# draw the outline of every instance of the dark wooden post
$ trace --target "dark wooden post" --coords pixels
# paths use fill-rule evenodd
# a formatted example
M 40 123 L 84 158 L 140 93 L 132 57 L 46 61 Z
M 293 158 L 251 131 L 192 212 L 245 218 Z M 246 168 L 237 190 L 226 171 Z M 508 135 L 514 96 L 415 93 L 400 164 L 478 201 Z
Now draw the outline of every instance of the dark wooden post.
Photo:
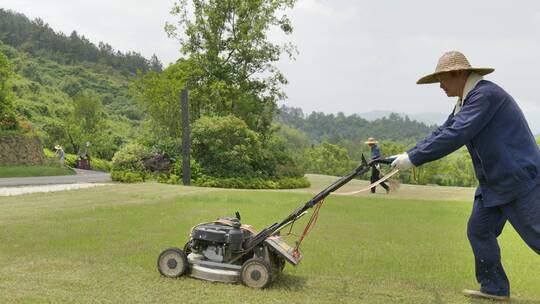
M 182 142 L 183 164 L 183 185 L 190 185 L 190 138 L 189 119 L 188 96 L 188 89 L 183 89 L 181 93 L 181 100 L 182 122 Z

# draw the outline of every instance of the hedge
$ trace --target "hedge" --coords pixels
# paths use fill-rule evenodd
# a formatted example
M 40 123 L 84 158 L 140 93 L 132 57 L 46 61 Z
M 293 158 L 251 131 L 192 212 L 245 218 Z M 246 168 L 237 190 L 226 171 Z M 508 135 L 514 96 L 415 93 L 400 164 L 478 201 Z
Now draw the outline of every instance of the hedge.
M 126 171 L 113 170 L 112 172 L 111 170 L 111 179 L 114 181 L 129 183 L 143 182 L 147 179 L 146 178 L 145 174 L 140 172 Z
M 284 189 L 305 188 L 310 186 L 310 182 L 305 177 L 291 178 L 284 178 L 273 180 L 266 180 L 259 178 L 215 178 L 206 176 L 195 180 L 192 183 L 197 186 L 206 187 L 232 188 L 243 189 Z

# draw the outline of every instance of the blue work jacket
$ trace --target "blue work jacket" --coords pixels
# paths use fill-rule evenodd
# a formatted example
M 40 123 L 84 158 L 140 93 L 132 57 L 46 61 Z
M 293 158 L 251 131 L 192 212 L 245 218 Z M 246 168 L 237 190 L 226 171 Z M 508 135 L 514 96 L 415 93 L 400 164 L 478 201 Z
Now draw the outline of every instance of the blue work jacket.
M 382 155 L 380 151 L 380 150 L 377 145 L 373 145 L 371 148 L 371 158 L 373 158 L 371 159 L 378 158 L 382 157 Z
M 479 186 L 476 191 L 476 195 L 481 195 L 486 207 L 495 206 L 505 204 L 528 193 L 540 180 L 540 150 L 520 108 L 511 96 L 497 85 L 489 81 L 481 80 L 465 97 L 462 109 L 455 115 L 451 114 L 445 123 L 407 152 L 412 163 L 416 166 L 438 159 L 466 145 L 471 156 Z

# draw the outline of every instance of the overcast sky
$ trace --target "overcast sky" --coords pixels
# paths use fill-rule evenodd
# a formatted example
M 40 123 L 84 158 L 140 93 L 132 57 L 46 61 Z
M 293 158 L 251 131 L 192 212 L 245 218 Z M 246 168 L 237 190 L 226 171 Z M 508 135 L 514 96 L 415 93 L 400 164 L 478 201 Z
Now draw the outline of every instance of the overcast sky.
M 430 112 L 449 113 L 455 102 L 455 98 L 447 98 L 437 85 L 415 85 L 417 78 L 434 71 L 437 60 L 445 51 L 458 50 L 464 52 L 473 66 L 496 68 L 495 72 L 486 77 L 502 86 L 518 101 L 536 132 L 540 132 L 540 97 L 536 89 L 539 85 L 540 55 L 540 1 L 439 1 L 427 0 L 389 1 L 299 0 L 290 14 L 295 32 L 287 39 L 296 45 L 299 52 L 295 61 L 281 60 L 279 66 L 290 82 L 284 89 L 289 98 L 281 104 L 303 108 L 304 112 L 319 111 L 330 113 L 342 112 L 349 114 L 378 110 L 392 111 L 412 114 Z M 175 21 L 168 12 L 175 1 L 109 0 L 78 1 L 74 0 L 0 0 L 0 7 L 23 13 L 31 18 L 40 17 L 54 29 L 68 34 L 74 30 L 96 43 L 102 40 L 123 51 L 138 51 L 148 58 L 154 53 L 166 64 L 179 58 L 178 42 L 167 37 L 163 29 L 165 21 Z

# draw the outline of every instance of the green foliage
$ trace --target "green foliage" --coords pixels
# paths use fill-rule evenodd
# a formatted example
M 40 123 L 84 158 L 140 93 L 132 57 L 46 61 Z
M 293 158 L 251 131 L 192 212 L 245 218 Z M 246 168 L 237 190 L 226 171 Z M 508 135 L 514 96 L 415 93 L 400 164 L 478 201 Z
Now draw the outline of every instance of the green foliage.
M 190 159 L 190 171 L 191 177 L 190 175 L 191 180 L 195 180 L 204 176 L 204 171 L 201 165 L 194 159 Z M 173 165 L 172 172 L 171 176 L 174 175 L 180 178 L 180 182 L 182 180 L 183 172 L 183 163 L 181 159 L 178 159 Z
M 87 90 L 83 90 L 76 94 L 73 100 L 73 119 L 78 122 L 78 125 L 84 130 L 90 134 L 93 135 L 92 133 L 96 132 L 101 126 L 100 124 L 103 119 L 102 106 L 100 101 L 98 95 L 91 91 Z
M 62 64 L 74 64 L 88 62 L 97 63 L 109 66 L 119 71 L 125 75 L 135 74 L 138 69 L 145 72 L 151 70 L 160 70 L 161 64 L 155 55 L 149 60 L 148 60 L 138 53 L 134 52 L 129 52 L 123 53 L 112 48 L 109 44 L 101 42 L 97 46 L 92 43 L 85 37 L 74 31 L 68 36 L 60 32 L 56 32 L 47 24 L 42 20 L 38 18 L 31 22 L 25 15 L 6 10 L 0 8 L 0 40 L 4 43 L 23 51 L 39 57 L 44 57 Z M 32 80 L 40 82 L 44 79 L 39 73 L 33 73 L 30 65 L 25 68 L 28 76 L 33 78 Z
M 150 152 L 147 147 L 136 143 L 130 143 L 121 148 L 118 152 L 117 151 L 112 159 L 112 171 L 123 171 L 142 172 L 145 170 L 144 167 L 143 160 L 150 156 Z
M 203 1 L 193 0 L 189 6 L 187 0 L 182 0 L 175 4 L 171 13 L 179 18 L 176 25 L 169 23 L 165 27 L 168 34 L 179 39 L 182 53 L 187 57 L 182 65 L 190 68 L 184 68 L 186 86 L 192 90 L 193 107 L 197 118 L 206 115 L 215 115 L 224 116 L 232 114 L 244 120 L 252 130 L 266 134 L 271 123 L 276 101 L 285 97 L 279 86 L 286 83 L 286 79 L 274 64 L 279 60 L 282 52 L 291 56 L 294 49 L 291 45 L 279 45 L 269 41 L 268 34 L 272 28 L 289 35 L 293 31 L 290 21 L 283 11 L 293 7 L 295 0 Z
M 111 171 L 112 165 L 111 161 L 109 161 L 93 157 L 92 157 L 90 161 L 91 169 L 94 170 L 103 171 L 107 172 Z
M 310 138 L 305 132 L 298 129 L 294 127 L 287 125 L 283 123 L 276 123 L 275 126 L 277 134 L 281 137 L 285 139 L 285 144 L 287 145 L 287 149 L 295 151 L 299 150 L 303 150 L 309 148 L 314 140 L 310 139 Z
M 90 161 L 91 168 L 92 170 L 103 171 L 107 172 L 111 171 L 112 165 L 111 161 L 100 159 L 93 156 Z M 74 154 L 65 153 L 64 158 L 65 164 L 70 167 L 76 167 L 77 162 L 80 158 Z M 51 149 L 44 148 L 43 151 L 48 163 L 52 163 L 56 164 L 58 162 L 58 158 L 56 154 Z
M 443 158 L 423 165 L 418 168 L 414 168 L 414 171 L 398 172 L 398 177 L 401 182 L 419 184 L 435 184 L 449 186 L 463 186 L 467 187 L 476 186 L 478 182 L 472 165 L 472 161 L 468 152 L 464 147 Z M 412 145 L 408 145 L 387 141 L 380 144 L 381 151 L 388 155 L 395 155 L 403 152 L 409 149 Z
M 412 144 L 421 139 L 431 131 L 432 127 L 426 125 L 420 122 L 412 121 L 407 117 L 402 117 L 396 114 L 392 114 L 388 117 L 381 118 L 370 122 L 356 115 L 345 116 L 343 113 L 333 114 L 326 114 L 318 112 L 313 112 L 306 116 L 301 109 L 282 106 L 279 111 L 276 117 L 276 122 L 289 127 L 294 128 L 307 135 L 312 142 L 321 142 L 326 141 L 330 143 L 338 145 L 347 149 L 351 158 L 359 160 L 362 153 L 370 155 L 369 148 L 363 143 L 370 137 L 374 137 L 383 142 L 388 140 L 407 144 Z M 300 141 L 300 143 L 298 138 L 293 141 L 297 145 L 297 149 L 302 149 L 306 144 L 305 139 Z
M 111 180 L 126 183 L 131 183 L 144 182 L 145 180 L 145 174 L 141 172 L 123 171 L 117 170 L 113 170 L 115 171 L 111 171 Z
M 11 64 L 7 57 L 0 51 L 0 130 L 17 130 L 19 126 L 13 107 L 12 97 L 8 88 L 8 80 L 11 76 Z
M 255 170 L 257 161 L 261 152 L 261 142 L 258 134 L 248 128 L 246 124 L 240 119 L 233 116 L 226 116 L 224 117 L 204 117 L 198 120 L 193 124 L 192 131 L 192 144 L 193 156 L 200 164 L 208 175 L 216 177 L 253 177 L 258 174 Z
M 279 177 L 277 178 L 286 177 L 301 177 L 304 175 L 305 171 L 299 163 L 298 159 L 293 156 L 297 151 L 290 149 L 287 140 L 283 137 L 277 134 L 271 134 L 262 144 L 262 148 L 259 156 L 259 160 L 254 164 L 256 171 L 261 172 L 268 178 Z
M 186 61 L 180 61 L 171 65 L 161 73 L 155 72 L 151 72 L 144 74 L 138 74 L 134 81 L 134 87 L 137 94 L 137 98 L 147 117 L 151 122 L 150 128 L 161 135 L 176 139 L 181 138 L 182 132 L 182 121 L 180 103 L 180 93 L 185 85 L 185 80 L 190 69 Z M 194 117 L 195 112 L 191 109 L 190 117 Z
M 351 160 L 346 149 L 326 142 L 323 142 L 322 144 L 313 148 L 306 150 L 307 172 L 314 173 L 332 175 L 345 175 L 351 171 L 357 163 Z
M 142 111 L 138 109 L 133 95 L 130 91 L 130 79 L 109 67 L 97 64 L 74 65 L 63 65 L 39 56 L 34 57 L 6 45 L 0 42 L 0 51 L 10 56 L 14 72 L 10 80 L 10 90 L 16 110 L 16 114 L 32 123 L 34 128 L 46 146 L 52 146 L 60 144 L 66 147 L 66 152 L 77 153 L 80 145 L 89 140 L 92 144 L 91 154 L 100 158 L 110 159 L 123 143 L 134 137 L 134 130 L 142 116 Z M 98 132 L 90 135 L 86 128 L 79 132 L 73 128 L 74 123 L 82 125 L 82 121 L 75 120 L 75 108 L 77 104 L 74 100 L 83 96 L 90 97 L 98 106 L 99 110 L 94 117 L 100 117 L 100 125 L 96 128 Z M 24 121 L 19 120 L 21 127 L 25 125 Z M 80 117 L 80 111 L 76 116 Z
M 304 177 L 297 177 L 293 178 L 287 177 L 279 179 L 273 180 L 258 178 L 242 178 L 238 177 L 234 178 L 216 178 L 205 176 L 194 181 L 194 185 L 198 186 L 207 187 L 229 188 L 250 189 L 283 189 L 306 188 L 310 186 L 309 181 Z
M 321 174 L 340 175 L 346 174 L 359 163 L 363 153 L 369 159 L 370 151 L 364 141 L 371 136 L 376 136 L 379 140 L 382 153 L 386 156 L 395 155 L 406 151 L 413 146 L 415 142 L 431 132 L 431 128 L 415 121 L 410 121 L 407 117 L 403 118 L 395 114 L 370 122 L 354 115 L 346 117 L 341 113 L 328 115 L 314 112 L 306 117 L 300 109 L 282 107 L 278 118 L 279 132 L 288 139 L 289 149 L 296 149 L 295 159 L 309 172 Z M 413 170 L 398 173 L 397 178 L 404 183 L 449 185 L 450 186 L 476 186 L 477 182 L 470 157 L 467 150 L 463 148 L 437 161 L 431 162 Z M 310 142 L 324 141 L 321 145 L 313 145 L 313 148 L 306 148 Z M 363 177 L 369 178 L 369 173 Z

